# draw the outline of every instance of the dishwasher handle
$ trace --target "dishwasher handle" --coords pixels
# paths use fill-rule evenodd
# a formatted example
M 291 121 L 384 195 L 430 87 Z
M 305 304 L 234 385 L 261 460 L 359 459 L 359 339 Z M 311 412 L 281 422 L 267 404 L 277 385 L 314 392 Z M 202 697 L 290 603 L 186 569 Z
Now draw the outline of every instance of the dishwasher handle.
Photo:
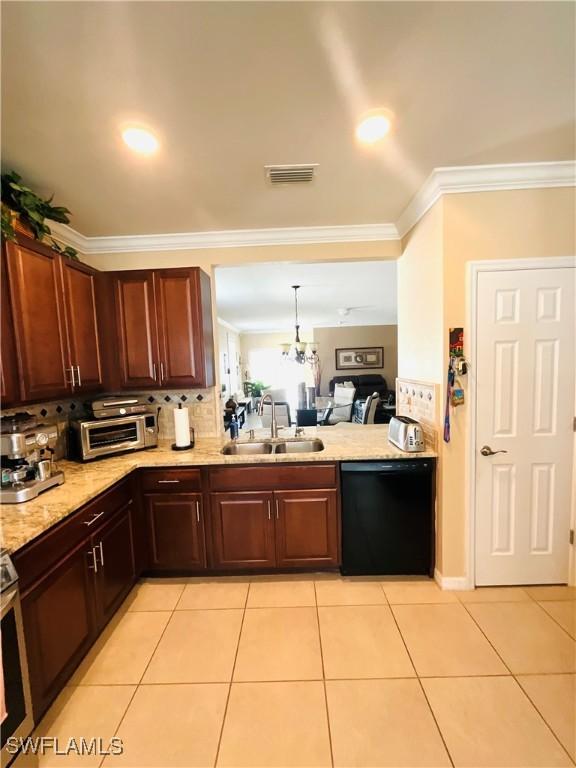
M 342 462 L 341 467 L 342 473 L 359 473 L 377 475 L 427 474 L 432 472 L 433 466 L 433 462 L 429 460 L 424 460 L 416 461 L 405 459 L 400 459 L 395 461 L 373 462 Z

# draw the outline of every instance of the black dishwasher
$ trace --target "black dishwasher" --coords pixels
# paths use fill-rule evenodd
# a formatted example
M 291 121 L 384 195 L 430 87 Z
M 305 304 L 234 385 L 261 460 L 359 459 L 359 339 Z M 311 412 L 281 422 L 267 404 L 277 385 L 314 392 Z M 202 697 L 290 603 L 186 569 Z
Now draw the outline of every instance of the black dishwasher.
M 342 502 L 342 574 L 375 574 L 434 575 L 434 459 L 403 459 L 391 461 L 369 462 L 345 462 L 341 464 Z

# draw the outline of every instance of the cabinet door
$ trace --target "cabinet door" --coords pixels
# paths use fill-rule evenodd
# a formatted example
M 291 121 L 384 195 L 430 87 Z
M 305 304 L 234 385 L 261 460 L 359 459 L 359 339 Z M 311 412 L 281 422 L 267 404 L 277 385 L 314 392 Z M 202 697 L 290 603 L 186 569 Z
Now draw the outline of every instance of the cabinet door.
M 19 400 L 19 393 L 14 332 L 14 328 L 9 294 L 5 246 L 3 243 L 1 256 L 0 295 L 0 318 L 1 322 L 0 335 L 0 397 L 4 405 L 15 403 Z
M 15 331 L 22 401 L 30 401 L 54 398 L 71 394 L 70 374 L 60 270 L 58 254 L 39 244 L 26 245 L 9 242 L 7 248 L 9 283 Z
M 96 628 L 94 612 L 94 582 L 88 559 L 89 547 L 87 541 L 66 557 L 22 599 L 23 620 L 29 666 L 34 714 L 37 723 L 52 700 L 57 694 L 91 645 L 96 635 Z
M 156 305 L 157 309 L 161 384 L 165 388 L 206 386 L 203 367 L 203 341 L 200 290 L 198 269 L 168 269 L 154 271 Z
M 134 583 L 135 577 L 131 514 L 131 504 L 128 504 L 99 531 L 92 536 L 91 545 L 93 549 L 97 568 L 96 579 L 96 599 L 98 624 L 100 628 L 108 622 Z
M 147 516 L 149 551 L 149 565 L 152 570 L 200 570 L 206 568 L 202 498 L 202 494 L 165 493 L 167 494 L 146 494 L 145 500 Z
M 213 567 L 222 569 L 245 568 L 266 568 L 275 566 L 274 526 L 272 514 L 272 493 L 211 493 L 211 520 L 213 551 Z
M 143 387 L 157 388 L 160 383 L 158 361 L 157 334 L 153 282 L 153 273 L 148 271 L 116 273 L 114 279 L 121 387 L 128 389 Z
M 308 490 L 306 491 L 281 491 L 274 494 L 276 525 L 276 541 L 277 563 L 278 567 L 335 566 L 339 564 L 337 495 L 336 490 Z
M 62 257 L 60 261 L 62 272 L 70 362 L 74 366 L 75 378 L 74 391 L 91 392 L 97 391 L 103 387 L 103 377 L 96 304 L 96 284 L 94 271 L 84 265 Z

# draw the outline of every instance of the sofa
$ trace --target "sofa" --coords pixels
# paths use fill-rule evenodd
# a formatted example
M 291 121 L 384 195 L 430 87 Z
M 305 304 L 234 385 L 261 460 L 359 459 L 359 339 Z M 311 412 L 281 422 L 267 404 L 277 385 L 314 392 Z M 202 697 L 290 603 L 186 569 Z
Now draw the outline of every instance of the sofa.
M 341 384 L 351 381 L 356 390 L 354 400 L 364 400 L 375 392 L 379 393 L 381 399 L 388 399 L 389 395 L 394 394 L 394 390 L 390 391 L 384 376 L 377 374 L 370 374 L 358 375 L 349 374 L 341 376 L 335 376 L 329 383 L 330 396 L 334 394 L 334 389 L 336 384 Z

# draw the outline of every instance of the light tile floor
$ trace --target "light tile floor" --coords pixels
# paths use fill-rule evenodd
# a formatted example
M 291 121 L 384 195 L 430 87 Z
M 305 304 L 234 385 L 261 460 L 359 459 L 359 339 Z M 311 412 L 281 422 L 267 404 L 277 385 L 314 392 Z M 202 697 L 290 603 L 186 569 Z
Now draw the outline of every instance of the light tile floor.
M 576 590 L 565 587 L 483 589 L 472 592 L 443 592 L 431 581 L 349 578 L 320 574 L 316 576 L 149 580 L 138 585 L 38 727 L 37 735 L 56 736 L 61 740 L 101 737 L 105 747 L 113 736 L 123 739 L 123 755 L 19 758 L 14 766 L 89 766 L 155 768 L 219 766 L 254 768 L 336 766 L 404 767 L 463 766 L 513 768 L 573 765 L 576 758 L 576 648 L 574 625 Z

